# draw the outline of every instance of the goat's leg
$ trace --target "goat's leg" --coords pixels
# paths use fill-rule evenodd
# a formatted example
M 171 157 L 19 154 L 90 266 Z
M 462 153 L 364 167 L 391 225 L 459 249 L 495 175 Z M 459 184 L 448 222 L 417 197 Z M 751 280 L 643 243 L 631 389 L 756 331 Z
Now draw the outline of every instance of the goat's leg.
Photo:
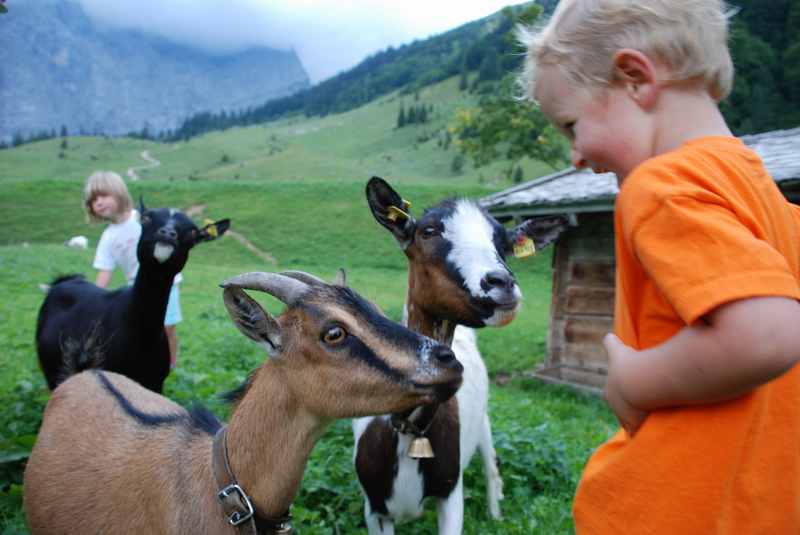
M 485 414 L 478 445 L 482 458 L 487 487 L 487 500 L 490 514 L 492 518 L 497 519 L 501 518 L 500 502 L 503 498 L 503 482 L 498 469 L 496 452 L 493 446 L 491 427 L 488 414 Z
M 445 499 L 440 499 L 437 504 L 438 514 L 438 521 L 439 535 L 461 535 L 463 528 L 464 505 L 463 486 L 463 474 L 461 474 L 455 487 L 449 496 Z
M 389 518 L 376 514 L 372 514 L 370 508 L 368 500 L 364 500 L 364 511 L 365 519 L 369 535 L 394 535 L 395 531 L 393 521 Z

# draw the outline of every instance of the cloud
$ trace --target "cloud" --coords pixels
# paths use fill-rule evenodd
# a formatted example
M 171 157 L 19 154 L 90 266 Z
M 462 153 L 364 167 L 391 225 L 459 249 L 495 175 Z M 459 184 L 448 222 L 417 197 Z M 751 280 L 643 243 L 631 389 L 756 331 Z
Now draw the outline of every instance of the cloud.
M 317 82 L 353 66 L 369 55 L 391 46 L 396 46 L 443 32 L 501 9 L 507 3 L 496 0 L 431 1 L 415 0 L 378 1 L 374 0 L 353 0 L 345 3 L 340 0 L 230 0 L 226 2 L 204 0 L 78 0 L 90 16 L 97 22 L 118 27 L 143 30 L 163 36 L 182 44 L 221 54 L 230 53 L 254 46 L 261 46 L 296 51 L 313 82 Z

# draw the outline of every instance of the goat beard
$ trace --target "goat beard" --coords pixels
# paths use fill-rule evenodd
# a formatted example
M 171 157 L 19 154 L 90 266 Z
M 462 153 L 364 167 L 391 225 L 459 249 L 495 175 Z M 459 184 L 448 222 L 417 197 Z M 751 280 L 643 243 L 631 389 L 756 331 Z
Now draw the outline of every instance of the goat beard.
M 160 263 L 166 262 L 171 256 L 174 251 L 175 247 L 173 245 L 157 242 L 155 245 L 153 255 L 156 260 Z

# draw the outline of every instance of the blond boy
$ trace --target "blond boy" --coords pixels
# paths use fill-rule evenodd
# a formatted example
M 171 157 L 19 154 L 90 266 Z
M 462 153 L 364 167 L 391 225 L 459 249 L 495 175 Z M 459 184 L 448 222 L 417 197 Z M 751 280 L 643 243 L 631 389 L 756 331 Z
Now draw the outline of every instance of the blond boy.
M 800 234 L 789 206 L 755 153 L 731 134 L 717 106 L 730 92 L 734 72 L 727 45 L 727 18 L 723 1 L 711 0 L 562 0 L 552 18 L 541 30 L 524 36 L 528 50 L 524 78 L 528 96 L 538 102 L 546 116 L 571 140 L 573 165 L 616 173 L 620 188 L 615 210 L 617 280 L 614 332 L 603 341 L 609 358 L 606 398 L 623 428 L 595 452 L 586 465 L 572 508 L 578 534 L 800 534 L 800 367 L 794 366 L 800 357 Z

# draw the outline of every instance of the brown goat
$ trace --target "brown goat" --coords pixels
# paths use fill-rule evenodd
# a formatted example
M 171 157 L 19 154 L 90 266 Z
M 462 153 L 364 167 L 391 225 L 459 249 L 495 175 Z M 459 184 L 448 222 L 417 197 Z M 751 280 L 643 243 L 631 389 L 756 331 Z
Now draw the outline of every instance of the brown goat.
M 234 534 L 233 522 L 239 521 L 253 533 L 280 533 L 289 507 L 299 488 L 308 457 L 321 434 L 334 419 L 404 410 L 450 398 L 460 385 L 462 368 L 450 349 L 385 318 L 374 306 L 346 287 L 326 284 L 310 275 L 293 272 L 285 274 L 249 273 L 223 282 L 225 304 L 236 326 L 247 336 L 265 346 L 272 357 L 259 367 L 240 390 L 227 428 L 205 411 L 186 412 L 182 407 L 120 375 L 95 369 L 70 377 L 54 391 L 45 411 L 43 423 L 24 476 L 24 506 L 32 534 Z M 248 496 L 256 515 L 247 520 L 247 507 L 231 512 L 230 504 L 221 507 L 216 494 L 230 483 L 237 483 Z M 289 307 L 275 319 L 241 289 L 265 290 Z

